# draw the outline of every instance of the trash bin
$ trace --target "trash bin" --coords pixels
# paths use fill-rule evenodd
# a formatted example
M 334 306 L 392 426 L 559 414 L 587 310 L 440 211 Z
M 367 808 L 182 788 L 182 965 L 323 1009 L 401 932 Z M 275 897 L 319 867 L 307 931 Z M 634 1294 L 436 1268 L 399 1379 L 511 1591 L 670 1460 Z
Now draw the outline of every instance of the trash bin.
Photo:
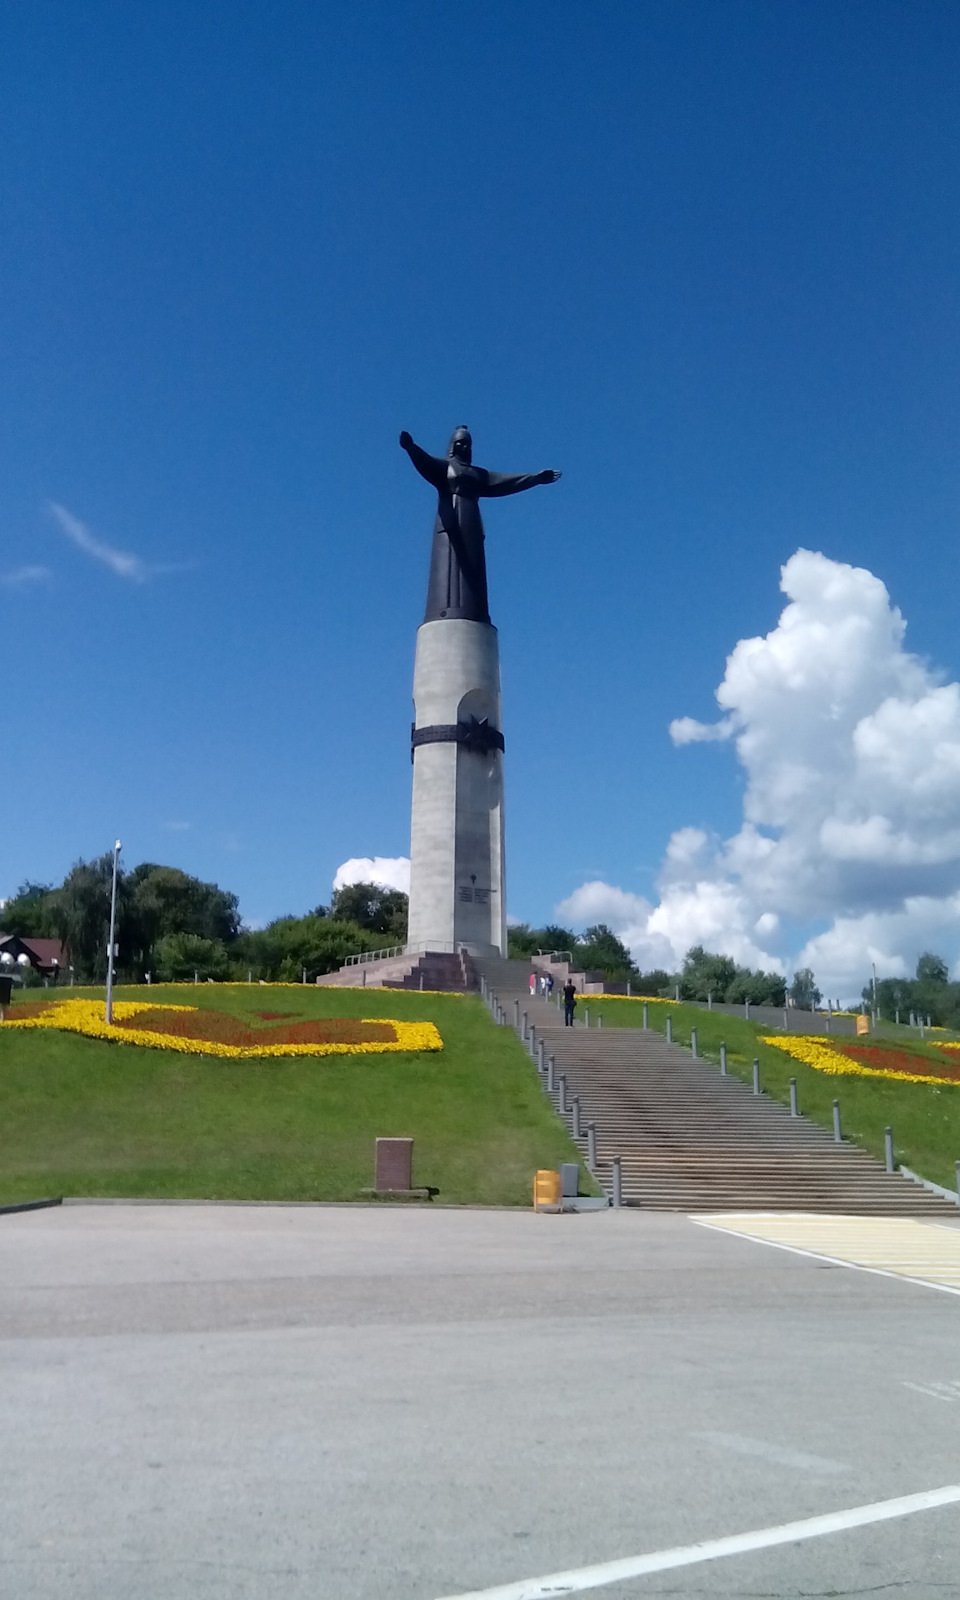
M 533 1191 L 534 1209 L 538 1211 L 542 1210 L 559 1211 L 561 1203 L 561 1179 L 558 1171 L 547 1169 L 540 1169 L 535 1174 Z

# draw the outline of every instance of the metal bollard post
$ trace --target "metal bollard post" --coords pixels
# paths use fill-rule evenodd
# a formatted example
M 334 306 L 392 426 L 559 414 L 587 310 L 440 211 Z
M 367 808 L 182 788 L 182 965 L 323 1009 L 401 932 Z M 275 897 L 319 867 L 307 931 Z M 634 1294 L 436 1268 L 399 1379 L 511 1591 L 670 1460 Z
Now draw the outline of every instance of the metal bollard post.
M 580 1101 L 578 1096 L 574 1096 L 571 1103 L 572 1121 L 572 1136 L 574 1140 L 579 1140 L 581 1136 L 580 1113 Z
M 485 999 L 487 998 L 486 987 L 486 980 L 483 974 L 480 974 L 480 990 L 481 996 Z
M 612 1159 L 612 1203 L 615 1208 L 622 1208 L 622 1162 L 619 1156 Z
M 753 1095 L 760 1095 L 761 1091 L 760 1082 L 760 1066 L 759 1059 L 755 1058 L 752 1063 L 753 1071 Z
M 519 1028 L 520 1022 L 520 1003 L 519 999 L 515 999 L 515 1026 Z
M 744 1014 L 745 1020 L 749 1020 L 749 1001 L 748 999 L 744 1001 Z
M 791 1077 L 789 1081 L 789 1088 L 790 1110 L 791 1117 L 795 1118 L 799 1116 L 797 1088 L 797 1078 Z
M 565 1074 L 560 1074 L 558 1082 L 558 1086 L 559 1104 L 558 1108 L 561 1114 L 565 1115 L 568 1109 L 566 1099 L 566 1088 L 567 1080 Z
M 523 1042 L 527 1042 L 529 1036 L 528 1029 L 528 1014 L 523 1011 L 521 1018 L 521 1038 Z
M 584 1026 L 589 1028 L 589 1007 L 585 1006 L 584 1009 Z
M 727 1075 L 727 1048 L 725 1042 L 721 1042 L 720 1049 L 720 1071 L 721 1075 Z
M 958 1198 L 958 1204 L 960 1204 L 960 1160 L 955 1163 Z
M 668 1014 L 666 1018 L 665 1027 L 665 1035 L 667 1043 L 672 1043 L 673 1038 L 672 1021 L 672 1017 Z
M 885 1167 L 887 1172 L 891 1173 L 895 1172 L 894 1148 L 892 1128 L 888 1126 L 884 1131 L 885 1155 Z
M 597 1161 L 596 1136 L 596 1126 L 594 1122 L 587 1123 L 587 1161 L 588 1167 L 592 1170 L 596 1169 Z
M 647 1002 L 643 1002 L 642 1011 L 642 1026 L 643 1030 L 648 1030 L 649 1026 L 648 1006 Z
M 538 1042 L 537 1048 L 538 1054 L 538 1070 L 541 1075 L 545 1070 L 545 1044 L 542 1038 Z
M 843 1140 L 839 1099 L 833 1099 L 833 1119 L 834 1141 L 841 1144 Z
M 598 1016 L 597 1023 L 598 1028 L 602 1028 L 603 1024 L 603 1016 L 601 1012 Z
M 529 1037 L 528 1041 L 531 1055 L 536 1054 L 536 1028 L 535 1024 L 531 1024 L 529 1030 Z
M 691 1028 L 691 1054 L 694 1059 L 698 1059 L 698 1036 L 696 1028 Z
M 555 1057 L 552 1055 L 547 1058 L 547 1091 L 552 1094 L 555 1089 Z

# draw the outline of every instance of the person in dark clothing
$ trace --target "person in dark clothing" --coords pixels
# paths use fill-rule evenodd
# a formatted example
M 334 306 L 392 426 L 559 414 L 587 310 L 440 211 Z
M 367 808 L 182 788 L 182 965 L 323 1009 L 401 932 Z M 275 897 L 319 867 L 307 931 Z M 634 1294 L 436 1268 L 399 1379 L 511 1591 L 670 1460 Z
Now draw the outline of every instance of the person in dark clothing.
M 569 977 L 563 988 L 564 1014 L 565 1026 L 574 1026 L 574 1013 L 576 1005 L 576 987 Z

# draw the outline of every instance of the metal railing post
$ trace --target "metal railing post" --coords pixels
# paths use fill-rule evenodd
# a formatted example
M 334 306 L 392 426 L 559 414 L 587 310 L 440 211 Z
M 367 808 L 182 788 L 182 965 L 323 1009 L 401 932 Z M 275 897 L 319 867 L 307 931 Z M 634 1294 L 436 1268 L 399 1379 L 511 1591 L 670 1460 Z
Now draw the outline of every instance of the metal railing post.
M 584 1006 L 584 1026 L 589 1028 L 589 1017 L 590 1015 L 588 1006 Z
M 566 1090 L 567 1080 L 565 1074 L 560 1074 L 558 1081 L 559 1110 L 562 1115 L 567 1113 Z
M 578 1096 L 574 1096 L 571 1103 L 572 1121 L 572 1136 L 574 1140 L 579 1140 L 581 1136 L 580 1113 L 580 1101 Z
M 668 1013 L 665 1023 L 665 1035 L 667 1043 L 672 1043 L 673 1038 L 672 1023 L 672 1018 Z
M 538 1070 L 541 1075 L 545 1070 L 545 1044 L 542 1038 L 538 1042 L 537 1050 L 538 1052 Z
M 796 1077 L 791 1077 L 789 1081 L 789 1094 L 790 1112 L 792 1118 L 799 1117 L 797 1087 L 797 1081 Z
M 727 1075 L 728 1070 L 727 1063 L 727 1048 L 725 1042 L 721 1042 L 720 1049 L 720 1071 L 721 1075 Z
M 587 1161 L 588 1167 L 593 1171 L 597 1165 L 596 1126 L 594 1122 L 587 1123 Z
M 642 1009 L 642 1026 L 643 1030 L 648 1030 L 649 1024 L 648 1006 L 647 1002 L 643 1002 Z
M 755 1058 L 752 1063 L 753 1075 L 753 1095 L 760 1095 L 761 1091 L 760 1080 L 760 1060 Z
M 520 1002 L 517 998 L 514 1003 L 515 1011 L 515 1025 L 518 1029 L 520 1025 Z
M 527 1042 L 529 1036 L 528 1027 L 528 1014 L 524 1011 L 521 1018 L 522 1025 L 521 1032 L 521 1038 L 523 1042 Z
M 615 1208 L 622 1208 L 622 1158 L 618 1156 L 612 1160 L 612 1203 Z
M 894 1173 L 896 1169 L 894 1157 L 894 1145 L 892 1128 L 888 1126 L 884 1131 L 885 1159 L 885 1168 L 888 1173 Z
M 603 1014 L 599 1012 L 597 1022 L 597 1027 L 602 1029 L 603 1023 Z
M 834 1099 L 832 1104 L 833 1106 L 833 1123 L 834 1139 L 836 1143 L 842 1143 L 843 1141 L 840 1106 L 839 1099 Z
M 547 1091 L 552 1094 L 555 1090 L 555 1057 L 551 1054 L 547 1059 Z
M 691 1028 L 691 1054 L 694 1059 L 698 1059 L 698 1036 L 696 1028 Z
M 530 1024 L 528 1041 L 531 1055 L 535 1054 L 536 1048 L 536 1028 L 535 1024 Z

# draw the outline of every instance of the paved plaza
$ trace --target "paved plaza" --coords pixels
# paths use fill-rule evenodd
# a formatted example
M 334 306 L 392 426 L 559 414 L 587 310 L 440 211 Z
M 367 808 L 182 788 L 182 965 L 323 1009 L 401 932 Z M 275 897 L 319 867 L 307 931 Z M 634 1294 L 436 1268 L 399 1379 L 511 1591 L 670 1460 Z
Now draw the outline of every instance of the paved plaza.
M 917 1494 L 960 1483 L 960 1295 L 819 1259 L 675 1215 L 613 1212 L 557 1217 L 500 1211 L 292 1206 L 73 1205 L 0 1217 L 1 1591 L 22 1600 L 275 1600 L 438 1600 Z M 960 1503 L 879 1523 L 609 1583 L 594 1591 L 606 1597 L 904 1594 L 915 1600 L 956 1595 L 960 1568 Z

